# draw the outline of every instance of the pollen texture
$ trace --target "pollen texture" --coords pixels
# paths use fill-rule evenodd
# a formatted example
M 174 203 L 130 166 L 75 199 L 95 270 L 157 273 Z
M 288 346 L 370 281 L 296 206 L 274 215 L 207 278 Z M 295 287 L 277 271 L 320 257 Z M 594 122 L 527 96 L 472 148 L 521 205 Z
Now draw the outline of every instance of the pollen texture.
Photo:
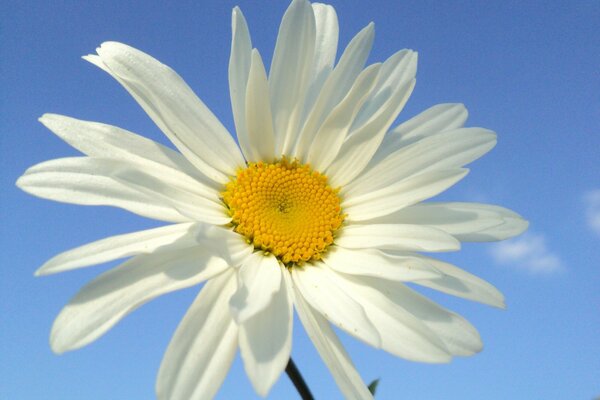
M 272 253 L 286 265 L 297 264 L 320 259 L 322 255 L 333 242 L 335 233 L 343 221 L 338 193 L 327 184 L 327 177 L 315 171 L 311 170 L 309 166 L 284 159 L 274 163 L 249 163 L 246 169 L 242 169 L 231 179 L 222 195 L 222 199 L 229 209 L 235 231 L 244 236 L 257 248 Z

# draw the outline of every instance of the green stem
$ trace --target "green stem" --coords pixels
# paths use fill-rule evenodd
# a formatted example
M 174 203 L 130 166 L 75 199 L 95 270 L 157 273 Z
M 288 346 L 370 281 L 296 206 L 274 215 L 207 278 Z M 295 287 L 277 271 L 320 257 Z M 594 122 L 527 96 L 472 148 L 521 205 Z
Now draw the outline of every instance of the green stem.
M 300 395 L 302 400 L 314 400 L 314 398 L 310 391 L 302 376 L 300 372 L 293 361 L 291 356 L 285 370 L 287 374 L 297 390 Z

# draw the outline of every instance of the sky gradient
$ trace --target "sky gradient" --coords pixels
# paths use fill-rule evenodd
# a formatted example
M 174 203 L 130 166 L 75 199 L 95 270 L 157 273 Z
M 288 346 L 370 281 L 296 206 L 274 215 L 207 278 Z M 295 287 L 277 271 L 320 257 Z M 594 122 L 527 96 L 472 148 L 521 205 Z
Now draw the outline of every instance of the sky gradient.
M 416 89 L 397 121 L 402 121 L 437 103 L 463 102 L 471 113 L 466 125 L 490 128 L 498 133 L 498 146 L 472 165 L 469 176 L 437 199 L 493 203 L 513 209 L 530 221 L 530 231 L 521 238 L 500 244 L 465 244 L 461 252 L 439 256 L 491 282 L 505 294 L 508 307 L 503 311 L 428 291 L 423 293 L 467 318 L 480 330 L 485 346 L 481 354 L 444 365 L 414 364 L 371 348 L 341 333 L 342 339 L 365 381 L 381 378 L 377 399 L 481 399 L 592 399 L 600 395 L 600 161 L 600 5 L 599 1 L 541 2 L 332 1 L 339 16 L 341 50 L 364 25 L 375 21 L 375 42 L 369 63 L 383 61 L 402 47 L 420 52 Z M 161 225 L 118 209 L 68 205 L 34 198 L 17 189 L 13 183 L 31 164 L 78 154 L 36 121 L 43 113 L 50 112 L 119 126 L 166 144 L 167 140 L 131 97 L 110 76 L 80 58 L 107 40 L 121 41 L 145 51 L 175 69 L 230 130 L 234 132 L 227 81 L 231 9 L 239 4 L 248 20 L 253 43 L 269 66 L 279 22 L 288 3 L 284 1 L 228 1 L 184 2 L 13 2 L 0 5 L 1 258 L 0 293 L 0 399 L 153 399 L 154 380 L 169 339 L 198 290 L 193 288 L 162 297 L 137 310 L 95 343 L 83 349 L 60 356 L 53 355 L 47 341 L 52 322 L 62 307 L 86 282 L 117 263 L 36 279 L 32 274 L 48 257 L 99 238 Z M 341 397 L 337 387 L 296 318 L 292 354 L 317 399 Z M 256 398 L 238 356 L 219 394 L 220 399 Z M 270 399 L 295 398 L 295 391 L 284 375 L 271 391 Z

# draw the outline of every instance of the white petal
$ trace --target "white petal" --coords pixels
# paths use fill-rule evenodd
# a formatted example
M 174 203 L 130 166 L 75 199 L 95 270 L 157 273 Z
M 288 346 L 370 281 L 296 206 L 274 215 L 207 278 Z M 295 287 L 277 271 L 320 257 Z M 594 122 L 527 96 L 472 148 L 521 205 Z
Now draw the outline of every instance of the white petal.
M 308 265 L 303 268 L 292 268 L 292 276 L 294 284 L 308 303 L 336 326 L 367 343 L 377 348 L 381 346 L 381 339 L 375 327 L 361 305 L 355 301 L 352 294 L 345 291 L 338 283 L 338 279 L 331 270 L 319 262 L 313 265 Z
M 364 276 L 371 276 L 394 281 L 410 281 L 424 279 L 432 279 L 440 276 L 441 274 L 429 264 L 418 257 L 387 254 L 376 249 L 361 249 L 357 250 L 344 248 L 339 246 L 332 246 L 322 261 L 332 269 L 340 273 Z
M 354 288 L 359 291 L 363 288 L 370 288 L 364 293 L 370 293 L 370 298 L 372 293 L 382 293 L 391 301 L 418 319 L 440 338 L 444 345 L 452 355 L 467 356 L 479 352 L 482 348 L 482 343 L 478 332 L 470 323 L 460 316 L 441 307 L 423 296 L 418 294 L 404 285 L 395 282 L 379 280 L 374 278 L 364 278 L 360 280 L 351 278 L 355 284 Z
M 266 396 L 285 368 L 290 357 L 292 341 L 292 323 L 293 319 L 289 272 L 283 267 L 279 265 L 280 273 L 283 277 L 279 290 L 275 293 L 267 307 L 244 322 L 240 325 L 239 336 L 240 351 L 246 372 L 256 392 L 262 396 Z
M 151 140 L 117 127 L 96 122 L 86 121 L 55 114 L 45 114 L 38 120 L 54 133 L 70 145 L 86 155 L 96 158 L 108 158 L 127 161 L 133 163 L 145 165 L 157 163 L 175 170 L 179 170 L 198 179 L 204 177 L 181 154 L 169 148 Z M 213 182 L 206 180 L 205 184 Z
M 177 211 L 174 207 L 167 203 L 158 199 L 149 197 L 140 191 L 114 179 L 113 174 L 117 162 L 115 160 L 97 159 L 86 157 L 58 159 L 44 162 L 31 167 L 17 180 L 17 186 L 26 192 L 39 197 L 62 202 L 83 205 L 105 205 L 119 207 L 142 216 L 170 222 L 185 222 L 191 220 Z
M 501 292 L 489 283 L 457 267 L 442 261 L 427 257 L 420 257 L 437 269 L 442 275 L 433 279 L 427 279 L 417 282 L 420 285 L 455 296 L 467 299 L 500 308 L 505 308 L 504 297 Z
M 269 75 L 270 99 L 273 106 L 273 117 L 276 140 L 276 158 L 283 154 L 289 155 L 296 138 L 302 116 L 305 97 L 310 78 L 314 55 L 316 28 L 313 10 L 308 1 L 304 0 L 293 0 L 284 15 L 280 26 Z
M 374 278 L 362 277 L 356 277 L 338 274 L 338 281 L 347 291 L 352 293 L 355 300 L 362 306 L 381 336 L 382 342 L 381 348 L 394 355 L 415 361 L 437 363 L 449 362 L 451 358 L 444 342 L 420 316 L 416 316 L 400 305 L 395 303 L 387 292 L 398 287 L 404 287 L 403 284 L 387 281 L 381 281 L 387 284 L 375 285 L 380 282 Z
M 456 130 L 444 132 L 427 137 L 392 154 L 348 185 L 345 189 L 346 195 L 355 195 L 367 193 L 386 187 L 414 175 L 429 171 L 458 168 L 463 166 L 477 159 L 493 148 L 496 143 L 496 136 L 494 132 L 480 128 L 464 128 Z
M 411 118 L 403 123 L 392 129 L 386 135 L 382 143 L 370 163 L 370 165 L 375 165 L 388 156 L 401 148 L 417 141 L 422 138 L 442 132 L 463 127 L 469 114 L 463 104 L 440 104 L 432 107 Z
M 350 225 L 344 227 L 339 237 L 335 240 L 335 244 L 348 248 L 376 248 L 381 249 L 415 251 L 437 252 L 458 250 L 460 247 L 460 242 L 450 235 L 443 231 L 432 227 L 417 225 L 385 224 L 379 224 L 377 225 Z
M 246 101 L 245 107 L 246 111 L 246 125 L 248 137 L 248 146 L 249 154 L 246 155 L 248 161 L 259 161 L 272 162 L 275 157 L 275 140 L 273 126 L 273 120 L 271 110 L 271 104 L 269 98 L 269 86 L 265 69 L 260 54 L 255 48 L 252 52 L 252 60 L 247 84 Z
M 336 159 L 329 167 L 326 172 L 334 186 L 344 186 L 362 172 L 381 143 L 387 130 L 404 106 L 414 88 L 415 80 L 413 79 L 393 92 L 392 94 L 370 118 L 363 124 L 352 131 L 340 150 Z
M 317 133 L 309 150 L 306 160 L 314 170 L 323 171 L 329 166 L 336 156 L 345 139 L 357 113 L 369 94 L 375 83 L 380 66 L 380 64 L 374 64 L 366 69 L 359 75 L 354 84 L 344 99 L 334 108 L 329 116 L 325 120 Z
M 170 292 L 197 284 L 225 270 L 229 265 L 224 259 L 217 257 L 212 249 L 192 248 L 183 251 L 163 252 L 156 254 L 140 255 L 101 275 L 83 288 L 63 309 L 56 319 L 52 328 L 50 343 L 54 352 L 60 353 L 82 347 L 97 339 L 133 310 L 156 297 Z
M 375 191 L 348 197 L 343 204 L 344 211 L 348 214 L 347 221 L 364 221 L 387 215 L 396 211 L 432 197 L 442 192 L 462 179 L 468 173 L 468 169 L 450 169 L 448 170 L 436 170 L 422 173 L 408 178 L 395 184 Z
M 46 275 L 99 264 L 118 259 L 141 254 L 152 253 L 159 250 L 168 250 L 181 249 L 192 246 L 197 243 L 194 233 L 195 224 L 189 223 L 183 223 L 114 236 L 86 244 L 54 256 L 36 271 L 36 275 Z
M 335 10 L 332 6 L 319 3 L 313 3 L 312 6 L 314 14 L 316 30 L 314 56 L 310 76 L 311 82 L 309 83 L 305 101 L 302 124 L 305 122 L 307 115 L 311 110 L 320 92 L 325 81 L 331 72 L 334 64 L 337 51 L 339 33 L 339 29 L 337 17 Z
M 376 86 L 365 103 L 354 123 L 354 127 L 358 127 L 366 123 L 379 109 L 383 107 L 388 100 L 392 97 L 394 92 L 400 89 L 416 77 L 417 65 L 417 53 L 411 50 L 406 49 L 397 52 L 386 60 L 383 64 L 379 74 L 379 78 Z
M 304 161 L 314 137 L 325 119 L 330 114 L 332 109 L 344 98 L 363 68 L 371 49 L 374 37 L 374 25 L 371 23 L 357 34 L 347 46 L 338 63 L 325 82 L 309 115 L 300 133 L 294 155 L 302 161 Z
M 326 319 L 313 309 L 303 298 L 302 294 L 297 290 L 294 291 L 294 303 L 300 319 L 308 335 L 333 376 L 340 390 L 345 398 L 351 400 L 368 400 L 373 399 L 373 397 L 357 371 L 348 355 Z
M 402 223 L 429 225 L 445 231 L 454 236 L 461 241 L 469 241 L 482 242 L 502 240 L 521 234 L 527 228 L 528 224 L 521 216 L 505 208 L 488 204 L 452 202 L 448 203 L 432 203 L 417 204 L 400 210 L 392 214 L 368 221 L 372 223 Z
M 230 96 L 237 137 L 241 150 L 247 159 L 250 153 L 248 133 L 246 127 L 246 110 L 245 110 L 247 82 L 250 70 L 252 46 L 248 26 L 241 10 L 236 5 L 232 12 L 232 40 L 228 71 L 229 77 L 229 82 Z
M 181 173 L 178 177 L 170 177 L 164 174 L 156 176 L 139 169 L 129 166 L 116 171 L 113 176 L 115 180 L 119 181 L 145 194 L 150 198 L 156 199 L 165 203 L 176 209 L 179 213 L 192 220 L 218 225 L 228 224 L 232 218 L 227 214 L 226 207 L 215 198 L 210 198 L 206 196 L 201 187 L 186 183 L 185 179 L 178 180 L 174 178 L 183 178 Z
M 228 311 L 228 300 L 235 287 L 235 276 L 231 270 L 210 280 L 203 288 L 180 323 L 169 345 L 161 364 L 156 383 L 157 398 L 161 400 L 174 400 L 181 399 L 198 400 L 212 398 L 218 391 L 234 359 L 238 342 L 238 330 Z
M 239 324 L 243 322 L 265 309 L 271 302 L 276 293 L 281 290 L 282 278 L 278 260 L 272 255 L 266 256 L 260 252 L 255 252 L 246 259 L 238 271 L 238 289 L 231 298 L 230 305 L 232 314 L 235 321 Z
M 244 165 L 244 160 L 234 140 L 214 115 L 173 70 L 145 53 L 120 43 L 112 42 L 105 42 L 96 50 L 113 77 L 119 81 L 139 103 L 159 127 L 188 159 L 193 164 L 208 177 L 218 182 L 225 183 L 230 175 L 235 175 L 236 169 Z

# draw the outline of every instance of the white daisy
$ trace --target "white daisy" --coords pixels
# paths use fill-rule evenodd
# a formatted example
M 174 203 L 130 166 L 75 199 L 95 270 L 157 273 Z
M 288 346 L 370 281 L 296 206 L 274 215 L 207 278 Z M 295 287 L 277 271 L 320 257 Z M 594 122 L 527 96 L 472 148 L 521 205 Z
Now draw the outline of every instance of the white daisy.
M 39 197 L 76 204 L 116 206 L 172 225 L 106 238 L 54 256 L 36 272 L 42 276 L 129 257 L 127 261 L 93 280 L 78 293 L 57 317 L 51 332 L 51 347 L 57 354 L 84 346 L 102 336 L 128 313 L 157 296 L 207 281 L 174 334 L 159 370 L 156 389 L 159 399 L 206 399 L 216 394 L 239 348 L 249 378 L 258 394 L 266 396 L 290 359 L 293 308 L 346 398 L 371 398 L 330 324 L 369 344 L 403 358 L 426 362 L 447 362 L 454 356 L 472 355 L 482 349 L 479 334 L 466 320 L 426 299 L 405 285 L 405 281 L 502 308 L 504 298 L 493 286 L 456 267 L 419 253 L 459 250 L 461 241 L 498 241 L 521 233 L 528 225 L 518 214 L 497 206 L 471 203 L 420 203 L 452 186 L 468 173 L 464 166 L 494 147 L 496 134 L 483 128 L 463 128 L 468 113 L 461 104 L 439 104 L 390 130 L 415 85 L 417 54 L 410 50 L 399 51 L 384 62 L 365 66 L 375 34 L 371 23 L 353 38 L 334 67 L 338 36 L 337 16 L 331 6 L 294 0 L 283 17 L 268 76 L 258 51 L 252 47 L 246 22 L 239 8 L 233 9 L 233 35 L 229 68 L 230 94 L 239 147 L 227 130 L 175 72 L 147 54 L 120 43 L 106 42 L 86 59 L 111 75 L 132 95 L 180 152 L 119 128 L 46 113 L 39 121 L 86 156 L 52 160 L 29 168 L 16 184 L 24 190 Z

